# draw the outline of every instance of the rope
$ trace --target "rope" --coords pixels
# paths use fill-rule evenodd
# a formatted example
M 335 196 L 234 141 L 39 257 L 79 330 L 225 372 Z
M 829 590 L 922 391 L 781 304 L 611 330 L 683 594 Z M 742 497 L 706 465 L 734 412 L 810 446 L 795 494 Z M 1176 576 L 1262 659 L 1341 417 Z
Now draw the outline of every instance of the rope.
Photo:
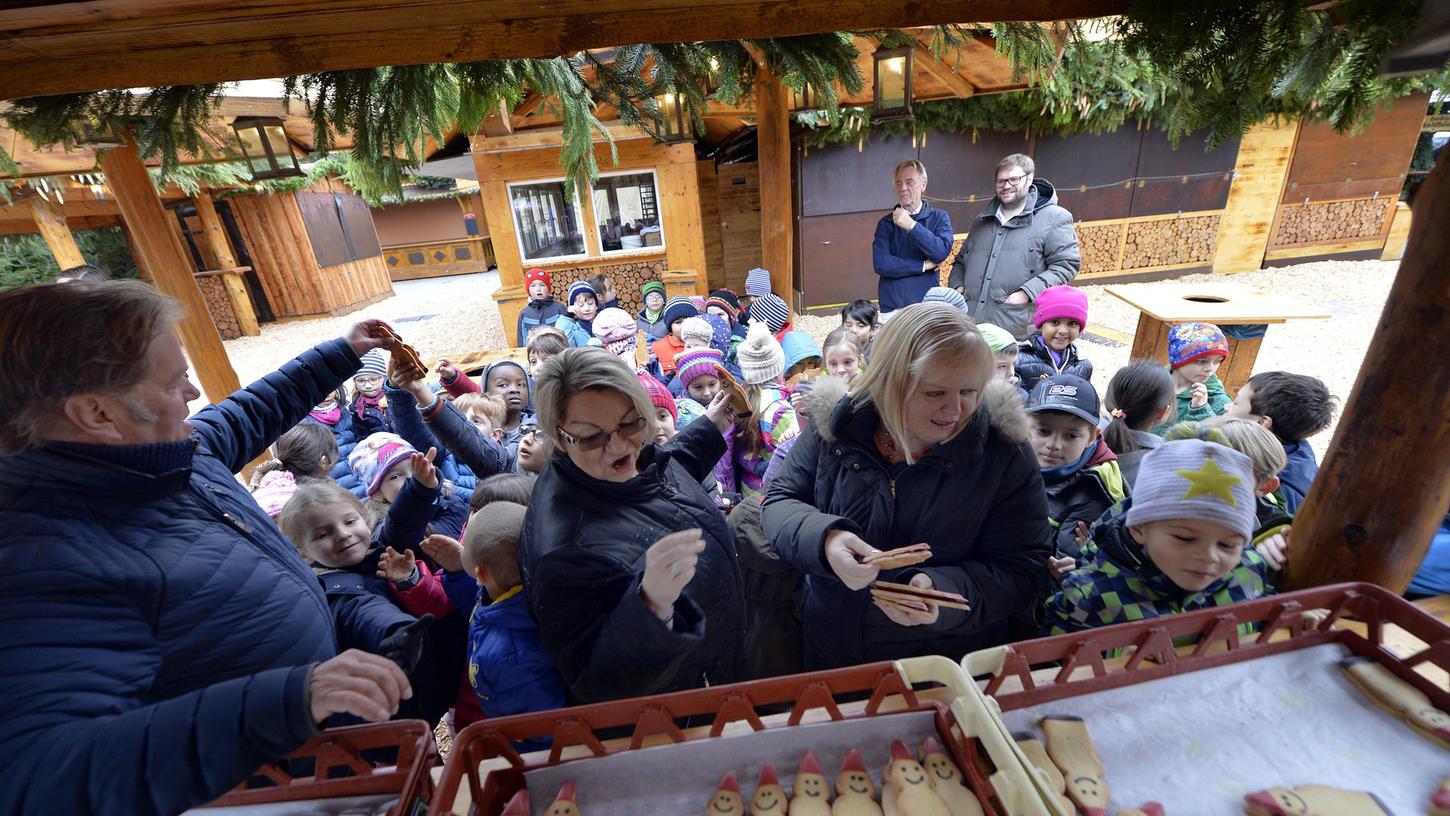
M 1084 192 L 1093 190 L 1114 188 L 1130 185 L 1135 182 L 1179 180 L 1185 183 L 1190 179 L 1218 177 L 1236 178 L 1234 170 L 1165 176 L 1138 176 L 1098 185 L 1082 185 L 1072 188 L 1058 187 L 1058 191 L 1069 191 Z M 965 198 L 938 197 L 923 195 L 923 199 L 933 202 L 952 203 L 972 203 L 989 200 L 994 197 L 994 193 L 989 195 L 977 195 Z

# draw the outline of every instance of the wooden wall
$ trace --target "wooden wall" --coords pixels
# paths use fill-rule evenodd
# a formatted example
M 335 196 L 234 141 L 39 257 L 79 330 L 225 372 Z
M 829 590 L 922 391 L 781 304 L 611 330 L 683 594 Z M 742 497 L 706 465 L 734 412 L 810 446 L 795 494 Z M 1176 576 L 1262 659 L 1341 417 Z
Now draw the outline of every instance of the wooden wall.
M 273 311 L 279 318 L 337 312 L 392 294 L 392 287 L 381 254 L 319 268 L 296 197 L 291 194 L 238 196 L 228 199 L 246 243 L 246 247 Z
M 463 209 L 455 198 L 387 205 L 371 211 L 380 242 L 384 247 L 415 243 L 460 240 L 468 237 L 463 218 Z
M 697 166 L 700 189 L 702 221 L 710 288 L 729 288 L 738 293 L 743 293 L 745 276 L 750 269 L 760 266 L 762 262 L 760 239 L 760 194 L 758 164 L 754 162 L 721 165 L 717 170 L 713 161 L 700 161 Z

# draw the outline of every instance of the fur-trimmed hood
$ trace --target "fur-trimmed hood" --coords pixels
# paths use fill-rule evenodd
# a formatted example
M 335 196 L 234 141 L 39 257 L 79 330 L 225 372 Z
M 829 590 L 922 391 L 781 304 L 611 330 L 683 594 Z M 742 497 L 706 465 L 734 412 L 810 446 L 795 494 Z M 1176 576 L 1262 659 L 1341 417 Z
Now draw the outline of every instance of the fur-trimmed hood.
M 1012 384 L 994 377 L 983 389 L 977 411 L 987 411 L 989 427 L 1011 442 L 1019 444 L 1028 439 L 1028 424 L 1019 389 Z M 836 441 L 832 423 L 829 418 L 842 398 L 848 395 L 847 381 L 833 375 L 814 379 L 810 393 L 803 398 L 808 416 L 813 418 L 812 425 L 824 441 Z

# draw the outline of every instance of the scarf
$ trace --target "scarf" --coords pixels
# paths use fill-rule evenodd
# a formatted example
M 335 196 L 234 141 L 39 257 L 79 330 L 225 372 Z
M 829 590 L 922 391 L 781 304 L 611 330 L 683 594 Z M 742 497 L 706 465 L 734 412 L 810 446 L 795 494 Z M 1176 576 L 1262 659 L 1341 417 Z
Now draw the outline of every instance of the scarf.
M 335 404 L 332 408 L 326 411 L 321 411 L 313 410 L 309 412 L 309 416 L 321 423 L 328 426 L 335 426 L 340 420 L 342 413 L 341 407 Z
M 356 400 L 356 411 L 357 415 L 360 419 L 365 417 L 365 412 L 367 408 L 374 407 L 381 411 L 386 411 L 385 395 L 382 391 L 375 396 L 369 396 L 358 393 Z
M 1097 452 L 1097 439 L 1093 443 L 1089 444 L 1079 458 L 1074 462 L 1052 468 L 1045 468 L 1041 470 L 1043 481 L 1049 483 L 1059 481 L 1076 473 L 1086 466 Z

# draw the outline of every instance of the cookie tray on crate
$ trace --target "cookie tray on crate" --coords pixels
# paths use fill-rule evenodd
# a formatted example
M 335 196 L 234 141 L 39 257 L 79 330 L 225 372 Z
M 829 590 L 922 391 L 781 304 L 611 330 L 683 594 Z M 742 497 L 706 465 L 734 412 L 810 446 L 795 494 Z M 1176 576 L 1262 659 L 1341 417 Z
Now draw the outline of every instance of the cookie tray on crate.
M 1241 812 L 1243 794 L 1268 788 L 1315 784 L 1375 793 L 1394 812 L 1423 812 L 1430 795 L 1450 771 L 1450 751 L 1379 707 L 1347 677 L 1340 663 L 1356 658 L 1372 660 L 1428 697 L 1434 708 L 1450 711 L 1450 627 L 1391 592 L 1372 584 L 1354 583 L 1310 589 L 1232 605 L 1006 645 L 972 653 L 961 662 L 1004 734 L 1034 732 L 1044 715 L 1083 717 L 1104 764 L 1114 810 L 1158 800 L 1170 815 Z M 1062 814 L 1047 778 L 1017 750 L 1054 814 Z
M 433 786 L 429 771 L 438 764 L 438 755 L 431 728 L 422 720 L 400 720 L 377 724 L 341 727 L 323 731 L 282 760 L 263 764 L 250 778 L 209 804 L 186 812 L 186 816 L 419 816 L 425 812 L 432 798 Z
M 533 814 L 545 813 L 564 782 L 573 782 L 579 811 L 590 815 L 704 813 L 722 776 L 733 771 L 747 800 L 766 761 L 774 764 L 785 789 L 791 791 L 799 760 L 807 750 L 815 752 L 826 775 L 833 779 L 848 749 L 857 748 L 877 785 L 892 741 L 900 738 L 914 749 L 929 735 L 943 745 L 985 812 L 998 816 L 1048 816 L 1049 811 L 1002 730 L 957 664 L 945 657 L 925 657 L 774 678 L 482 721 L 463 730 L 456 739 L 436 788 L 430 815 L 497 816 L 521 788 L 528 787 Z M 521 754 L 515 745 L 524 740 L 552 740 L 547 749 Z

